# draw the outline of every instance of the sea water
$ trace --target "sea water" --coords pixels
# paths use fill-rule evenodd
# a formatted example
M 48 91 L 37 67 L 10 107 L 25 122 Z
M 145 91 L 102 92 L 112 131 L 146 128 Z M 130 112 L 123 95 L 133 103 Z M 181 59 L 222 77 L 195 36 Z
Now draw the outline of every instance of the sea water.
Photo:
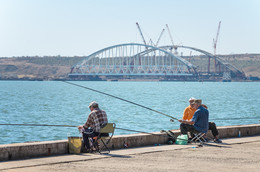
M 73 125 L 77 126 L 85 123 L 90 112 L 88 106 L 91 101 L 95 101 L 99 103 L 101 109 L 107 112 L 109 122 L 114 122 L 118 128 L 135 130 L 145 132 L 154 132 L 162 130 L 179 129 L 179 121 L 170 122 L 170 118 L 157 113 L 135 105 L 118 99 L 59 81 L 0 81 L 0 124 L 36 124 L 59 125 Z M 179 119 L 182 118 L 183 110 L 189 105 L 188 100 L 191 97 L 200 98 L 207 105 L 210 114 L 209 119 L 214 122 L 219 126 L 249 124 L 259 124 L 260 116 L 258 112 L 260 101 L 260 82 L 157 82 L 122 82 L 78 81 L 73 83 L 98 90 L 139 104 Z M 76 127 L 57 127 L 35 126 L 18 126 L 0 125 L 0 144 L 37 141 L 60 140 L 66 139 L 70 136 L 80 136 Z M 115 134 L 118 135 L 135 133 L 131 131 L 116 129 Z

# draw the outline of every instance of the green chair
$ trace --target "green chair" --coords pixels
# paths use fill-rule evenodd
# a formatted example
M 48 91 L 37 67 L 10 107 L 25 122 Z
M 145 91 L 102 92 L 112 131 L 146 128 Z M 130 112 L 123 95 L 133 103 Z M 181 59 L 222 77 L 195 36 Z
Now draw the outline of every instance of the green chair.
M 114 134 L 115 129 L 116 125 L 115 123 L 107 123 L 105 126 L 100 129 L 99 134 L 98 136 L 94 137 L 93 138 L 93 145 L 97 151 L 101 154 L 101 153 L 105 148 L 110 154 L 110 150 L 108 146 L 108 145 L 110 142 Z

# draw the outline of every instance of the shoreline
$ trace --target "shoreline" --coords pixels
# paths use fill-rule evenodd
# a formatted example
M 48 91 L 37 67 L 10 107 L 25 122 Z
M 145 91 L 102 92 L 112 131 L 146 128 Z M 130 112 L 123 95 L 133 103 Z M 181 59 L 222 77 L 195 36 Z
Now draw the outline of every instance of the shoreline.
M 142 79 L 144 80 L 138 79 L 134 79 L 116 80 L 80 80 L 62 79 L 44 79 L 38 78 L 40 79 L 1 79 L 0 77 L 0 82 L 3 81 L 86 81 L 91 82 L 95 81 L 104 82 L 260 82 L 260 80 L 232 80 L 228 81 L 218 80 L 166 80 L 148 79 Z
M 31 142 L 32 143 L 22 143 L 6 144 L 0 145 L 0 161 L 4 161 L 21 159 L 25 159 L 39 157 L 43 157 L 57 155 L 64 155 L 69 153 L 69 149 L 68 140 L 59 140 L 57 141 Z M 168 142 L 168 138 L 165 133 L 155 132 L 149 134 L 140 133 L 136 134 L 122 135 L 114 135 L 109 145 L 110 149 L 113 150 L 123 149 L 126 142 L 129 148 L 142 147 L 155 145 L 164 145 Z M 253 124 L 249 125 L 245 125 L 227 126 L 218 127 L 219 133 L 219 138 L 223 139 L 224 138 L 234 138 L 250 136 L 260 135 L 260 124 Z M 180 135 L 180 130 L 171 130 L 176 136 Z M 213 138 L 210 131 L 207 135 L 209 138 Z

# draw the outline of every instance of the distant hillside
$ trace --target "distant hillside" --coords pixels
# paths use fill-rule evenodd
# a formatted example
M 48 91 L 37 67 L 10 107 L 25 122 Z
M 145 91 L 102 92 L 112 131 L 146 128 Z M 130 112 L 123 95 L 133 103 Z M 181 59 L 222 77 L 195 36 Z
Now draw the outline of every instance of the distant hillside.
M 77 63 L 85 57 L 77 57 L 79 56 L 71 57 L 51 56 L 41 57 L 36 56 L 34 57 L 20 57 L 4 58 L 0 58 L 0 75 L 1 79 L 35 79 L 33 78 L 42 79 L 63 79 L 67 77 L 70 71 L 71 66 Z M 221 55 L 220 57 L 225 61 L 232 64 L 245 73 L 247 77 L 252 76 L 260 77 L 260 54 L 236 54 L 232 55 Z
M 35 79 L 33 78 L 42 79 L 62 79 L 67 77 L 71 67 L 73 65 L 80 61 L 84 57 L 66 57 L 54 56 L 52 57 L 22 57 L 4 58 L 0 58 L 0 77 L 3 79 L 23 79 L 21 78 L 30 79 Z
M 231 64 L 237 68 L 241 71 L 244 72 L 247 77 L 252 76 L 260 77 L 260 54 L 234 54 L 230 55 L 218 55 L 222 60 L 230 64 Z M 182 58 L 187 59 L 185 60 L 189 61 L 196 66 L 207 66 L 208 61 L 208 57 L 204 55 L 200 56 L 196 56 L 188 57 L 186 56 Z M 212 72 L 214 69 L 212 64 L 211 69 Z
M 260 54 L 235 54 L 233 55 L 221 55 L 220 57 L 225 61 L 235 66 L 239 69 L 243 71 L 246 75 L 247 77 L 252 76 L 256 76 L 260 78 Z

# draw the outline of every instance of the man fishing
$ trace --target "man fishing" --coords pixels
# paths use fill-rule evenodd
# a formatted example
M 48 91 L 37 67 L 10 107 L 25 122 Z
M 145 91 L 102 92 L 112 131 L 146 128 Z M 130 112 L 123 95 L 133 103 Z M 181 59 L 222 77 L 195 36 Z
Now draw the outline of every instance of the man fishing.
M 193 103 L 190 103 L 193 105 L 194 103 L 194 108 L 197 109 L 193 116 L 191 120 L 179 120 L 177 121 L 181 122 L 181 134 L 187 134 L 187 132 L 192 132 L 190 133 L 197 132 L 207 133 L 208 129 L 208 120 L 209 114 L 208 110 L 201 106 L 202 100 L 200 99 L 195 99 Z
M 192 118 L 194 114 L 197 109 L 194 107 L 194 103 L 195 99 L 194 97 L 191 97 L 189 100 L 190 105 L 187 107 L 186 107 L 184 111 L 182 120 L 185 120 L 190 121 Z M 218 143 L 222 143 L 222 142 L 218 137 L 218 131 L 216 127 L 216 124 L 213 122 L 209 122 L 209 130 L 211 130 L 212 134 L 214 137 L 214 142 Z M 203 106 L 206 110 L 207 108 L 207 106 L 203 104 L 200 106 Z M 181 130 L 183 130 L 182 127 L 183 129 L 183 124 L 180 125 Z
M 187 121 L 191 120 L 194 114 L 197 109 L 195 108 L 194 107 L 194 102 L 195 98 L 193 97 L 192 96 L 189 100 L 190 105 L 189 106 L 185 108 L 183 115 L 183 120 L 189 120 Z M 210 129 L 214 138 L 213 142 L 214 141 L 216 143 L 222 143 L 222 142 L 218 137 L 218 133 L 219 133 L 216 127 L 216 124 L 213 122 L 209 122 L 209 131 Z M 202 104 L 201 106 L 202 106 L 207 109 L 208 109 L 206 105 Z M 181 130 L 182 128 L 182 123 L 180 126 Z M 207 140 L 206 137 L 205 139 Z
M 78 126 L 78 129 L 82 132 L 84 145 L 86 149 L 86 152 L 89 152 L 91 148 L 90 149 L 89 137 L 94 137 L 99 135 L 100 128 L 106 124 L 108 123 L 107 115 L 106 112 L 100 109 L 99 110 L 99 106 L 97 102 L 94 101 L 90 103 L 89 107 L 90 111 L 91 111 L 85 124 L 81 126 Z

